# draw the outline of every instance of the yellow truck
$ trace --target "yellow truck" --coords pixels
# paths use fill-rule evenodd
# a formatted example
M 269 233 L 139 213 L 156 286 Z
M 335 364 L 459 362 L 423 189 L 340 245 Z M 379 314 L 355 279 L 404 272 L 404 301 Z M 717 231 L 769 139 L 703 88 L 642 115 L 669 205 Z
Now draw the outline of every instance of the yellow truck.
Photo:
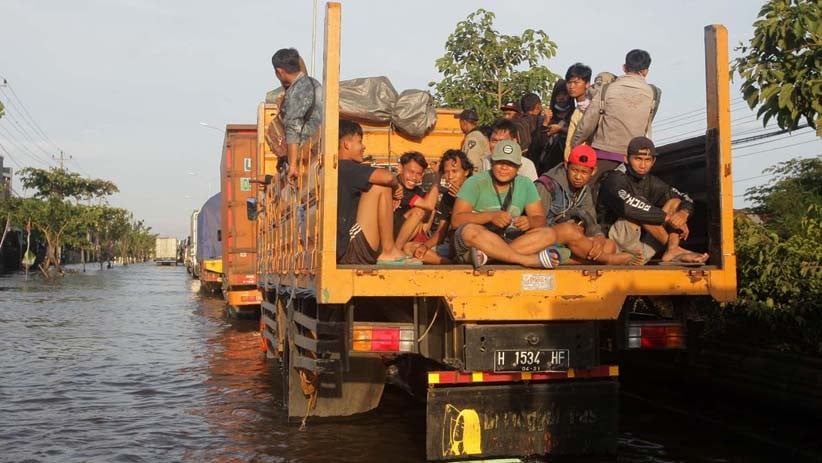
M 257 168 L 257 126 L 252 124 L 228 124 L 226 130 L 221 160 L 220 235 L 222 266 L 222 293 L 230 313 L 236 316 L 254 316 L 258 313 L 261 297 L 257 285 L 256 261 L 257 262 L 256 224 L 248 220 L 246 212 L 246 200 L 256 194 L 255 180 Z
M 312 417 L 335 417 L 367 412 L 378 405 L 386 380 L 402 386 L 427 401 L 426 454 L 429 461 L 535 455 L 615 454 L 617 444 L 619 365 L 602 362 L 601 350 L 614 337 L 604 327 L 626 318 L 623 307 L 628 297 L 709 296 L 724 302 L 736 296 L 736 262 L 733 245 L 728 54 L 726 28 L 717 25 L 705 27 L 706 84 L 708 129 L 705 135 L 672 147 L 661 147 L 658 164 L 669 166 L 658 175 L 685 179 L 698 206 L 691 241 L 712 255 L 705 266 L 563 266 L 548 271 L 507 265 L 487 265 L 477 270 L 467 265 L 436 265 L 396 267 L 337 265 L 335 252 L 338 170 L 338 136 L 340 76 L 341 5 L 329 2 L 326 9 L 323 88 L 325 104 L 318 151 L 310 154 L 294 187 L 277 170 L 277 159 L 266 136 L 280 109 L 276 103 L 262 103 L 258 109 L 258 198 L 249 201 L 249 217 L 258 220 L 258 283 L 262 296 L 260 327 L 264 350 L 281 363 L 288 417 L 304 421 Z M 393 124 L 363 124 L 366 152 L 375 164 L 392 164 L 406 150 L 417 150 L 434 159 L 450 148 L 458 148 L 463 137 L 453 111 L 440 109 L 434 129 L 422 138 L 410 138 L 394 130 Z M 654 326 L 640 323 L 621 333 L 649 346 L 681 347 L 682 331 L 671 324 Z

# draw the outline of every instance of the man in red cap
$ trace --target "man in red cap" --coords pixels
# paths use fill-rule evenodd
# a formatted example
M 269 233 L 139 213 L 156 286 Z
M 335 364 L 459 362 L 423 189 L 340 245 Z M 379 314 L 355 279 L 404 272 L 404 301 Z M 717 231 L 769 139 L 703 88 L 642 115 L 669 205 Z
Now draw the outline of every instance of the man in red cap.
M 618 252 L 616 243 L 606 238 L 596 219 L 596 211 L 590 192 L 589 181 L 596 172 L 597 157 L 594 149 L 587 145 L 579 145 L 572 150 L 567 161 L 556 166 L 540 176 L 535 183 L 542 204 L 547 213 L 547 225 L 552 226 L 562 223 L 570 222 L 581 226 L 590 243 L 577 249 L 570 245 L 572 257 L 567 263 L 598 263 L 612 265 L 638 264 L 642 261 L 637 252 Z

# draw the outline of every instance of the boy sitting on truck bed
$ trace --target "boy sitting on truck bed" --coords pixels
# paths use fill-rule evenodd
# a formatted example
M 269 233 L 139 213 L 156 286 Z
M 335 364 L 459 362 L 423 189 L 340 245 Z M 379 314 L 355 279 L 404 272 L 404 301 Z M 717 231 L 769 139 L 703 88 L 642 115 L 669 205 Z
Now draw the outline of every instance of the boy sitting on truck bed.
M 631 140 L 627 148 L 627 162 L 607 174 L 600 189 L 599 206 L 604 209 L 605 224 L 610 224 L 609 236 L 623 249 L 642 248 L 642 264 L 646 263 L 658 253 L 662 253 L 661 259 L 662 263 L 705 263 L 709 257 L 707 253 L 698 254 L 681 247 L 680 241 L 688 238 L 689 230 L 686 222 L 693 211 L 693 202 L 691 198 L 650 173 L 656 159 L 656 151 L 653 142 L 645 137 L 636 137 Z
M 439 192 L 438 186 L 435 181 L 432 185 L 422 185 L 425 171 L 429 166 L 423 154 L 415 151 L 410 151 L 403 154 L 399 160 L 399 172 L 397 179 L 401 188 L 394 197 L 394 228 L 395 246 L 400 250 L 410 241 L 425 241 L 426 237 L 423 229 L 435 208 Z
M 638 247 L 636 252 L 619 252 L 615 242 L 605 237 L 596 219 L 596 211 L 591 195 L 589 181 L 596 171 L 597 158 L 594 149 L 587 145 L 579 145 L 571 150 L 568 160 L 542 174 L 535 183 L 542 205 L 547 212 L 547 226 L 554 226 L 561 223 L 577 223 L 583 228 L 587 239 L 580 248 L 576 243 L 571 248 L 572 257 L 567 263 L 574 264 L 638 265 L 642 262 L 641 253 Z
M 459 150 L 451 149 L 444 153 L 439 163 L 439 193 L 430 235 L 424 242 L 408 242 L 403 249 L 406 253 L 420 259 L 426 264 L 449 264 L 453 262 L 453 247 L 451 243 L 451 217 L 454 204 L 459 191 L 465 180 L 473 174 L 473 166 L 465 153 Z
M 339 156 L 337 234 L 337 259 L 339 264 L 392 265 L 422 264 L 421 262 L 406 255 L 394 245 L 393 226 L 392 195 L 400 187 L 397 179 L 390 171 L 362 164 L 365 147 L 362 143 L 363 132 L 360 125 L 351 121 L 339 120 Z

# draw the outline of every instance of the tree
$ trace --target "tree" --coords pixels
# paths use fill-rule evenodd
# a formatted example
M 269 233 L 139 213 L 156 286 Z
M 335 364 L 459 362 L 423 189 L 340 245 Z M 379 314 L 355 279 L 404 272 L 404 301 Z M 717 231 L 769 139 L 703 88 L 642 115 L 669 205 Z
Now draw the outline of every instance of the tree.
M 806 217 L 808 209 L 812 204 L 822 208 L 822 157 L 818 156 L 813 158 L 793 159 L 778 164 L 763 171 L 773 174 L 774 178 L 766 185 L 749 188 L 745 194 L 747 199 L 751 201 L 753 205 L 752 211 L 764 218 L 771 229 L 782 237 L 787 238 L 798 233 L 802 226 L 802 219 Z
M 0 103 L 0 118 L 2 118 L 5 114 L 5 109 L 3 104 L 1 100 Z
M 47 244 L 47 250 L 45 259 L 39 268 L 46 278 L 52 277 L 49 270 L 53 266 L 62 274 L 59 251 L 64 243 L 79 244 L 85 239 L 85 231 L 92 225 L 96 215 L 92 207 L 79 204 L 80 200 L 101 198 L 119 191 L 112 182 L 98 179 L 84 179 L 80 175 L 61 168 L 52 168 L 48 170 L 32 168 L 25 168 L 20 171 L 21 181 L 26 189 L 34 190 L 33 198 L 14 199 L 10 205 L 10 210 L 18 223 L 23 224 L 31 223 L 32 227 L 42 232 Z
M 455 31 L 450 35 L 445 44 L 446 54 L 436 61 L 437 70 L 444 75 L 440 82 L 430 82 L 429 87 L 434 87 L 436 101 L 448 107 L 468 107 L 476 109 L 482 122 L 493 120 L 504 101 L 517 100 L 524 94 L 530 91 L 544 96 L 558 77 L 540 62 L 555 56 L 557 47 L 542 30 L 527 29 L 520 36 L 504 35 L 493 29 L 494 12 L 479 9 L 468 15 L 467 19 L 458 23 Z
M 797 129 L 802 118 L 822 137 L 822 5 L 818 0 L 769 0 L 760 10 L 758 19 L 754 24 L 754 36 L 747 45 L 741 43 L 736 49 L 743 55 L 733 61 L 732 70 L 743 79 L 741 89 L 744 97 L 751 109 L 760 106 L 756 117 L 763 117 L 763 126 L 773 118 L 781 129 Z
M 761 331 L 769 341 L 816 354 L 822 353 L 822 255 L 819 251 L 819 244 L 822 240 L 822 157 L 794 159 L 775 165 L 765 171 L 774 174 L 774 179 L 765 186 L 749 188 L 745 196 L 754 203 L 752 210 L 764 219 L 761 224 L 743 213 L 735 220 L 735 235 L 739 288 L 739 298 L 731 306 Z

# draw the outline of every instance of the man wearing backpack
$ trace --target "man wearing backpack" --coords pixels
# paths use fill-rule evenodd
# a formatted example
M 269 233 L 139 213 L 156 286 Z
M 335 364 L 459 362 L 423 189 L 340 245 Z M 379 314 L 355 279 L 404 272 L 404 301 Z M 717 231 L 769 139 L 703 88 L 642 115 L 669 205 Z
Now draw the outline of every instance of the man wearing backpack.
M 488 154 L 490 150 L 488 139 L 480 130 L 478 126 L 479 117 L 477 113 L 474 109 L 465 109 L 457 116 L 460 122 L 460 129 L 465 135 L 461 149 L 468 157 L 474 167 L 474 173 L 478 172 L 482 162 L 482 158 Z
M 651 62 L 651 56 L 644 50 L 634 49 L 627 53 L 623 67 L 625 74 L 611 83 L 604 86 L 597 97 L 593 98 L 589 107 L 584 113 L 573 137 L 573 146 L 588 142 L 597 152 L 597 172 L 592 181 L 592 185 L 597 185 L 600 176 L 625 162 L 628 144 L 633 138 L 642 136 L 651 137 L 651 125 L 659 104 L 661 93 L 659 89 L 645 81 Z
M 290 182 L 296 182 L 297 177 L 301 174 L 300 169 L 307 155 L 306 149 L 316 149 L 316 139 L 312 143 L 312 138 L 316 134 L 321 123 L 321 116 L 323 112 L 323 93 L 321 85 L 317 80 L 307 75 L 301 68 L 302 61 L 297 50 L 292 48 L 284 48 L 277 51 L 272 57 L 272 64 L 277 78 L 285 90 L 285 96 L 282 107 L 285 141 L 287 149 L 288 171 L 287 177 Z

